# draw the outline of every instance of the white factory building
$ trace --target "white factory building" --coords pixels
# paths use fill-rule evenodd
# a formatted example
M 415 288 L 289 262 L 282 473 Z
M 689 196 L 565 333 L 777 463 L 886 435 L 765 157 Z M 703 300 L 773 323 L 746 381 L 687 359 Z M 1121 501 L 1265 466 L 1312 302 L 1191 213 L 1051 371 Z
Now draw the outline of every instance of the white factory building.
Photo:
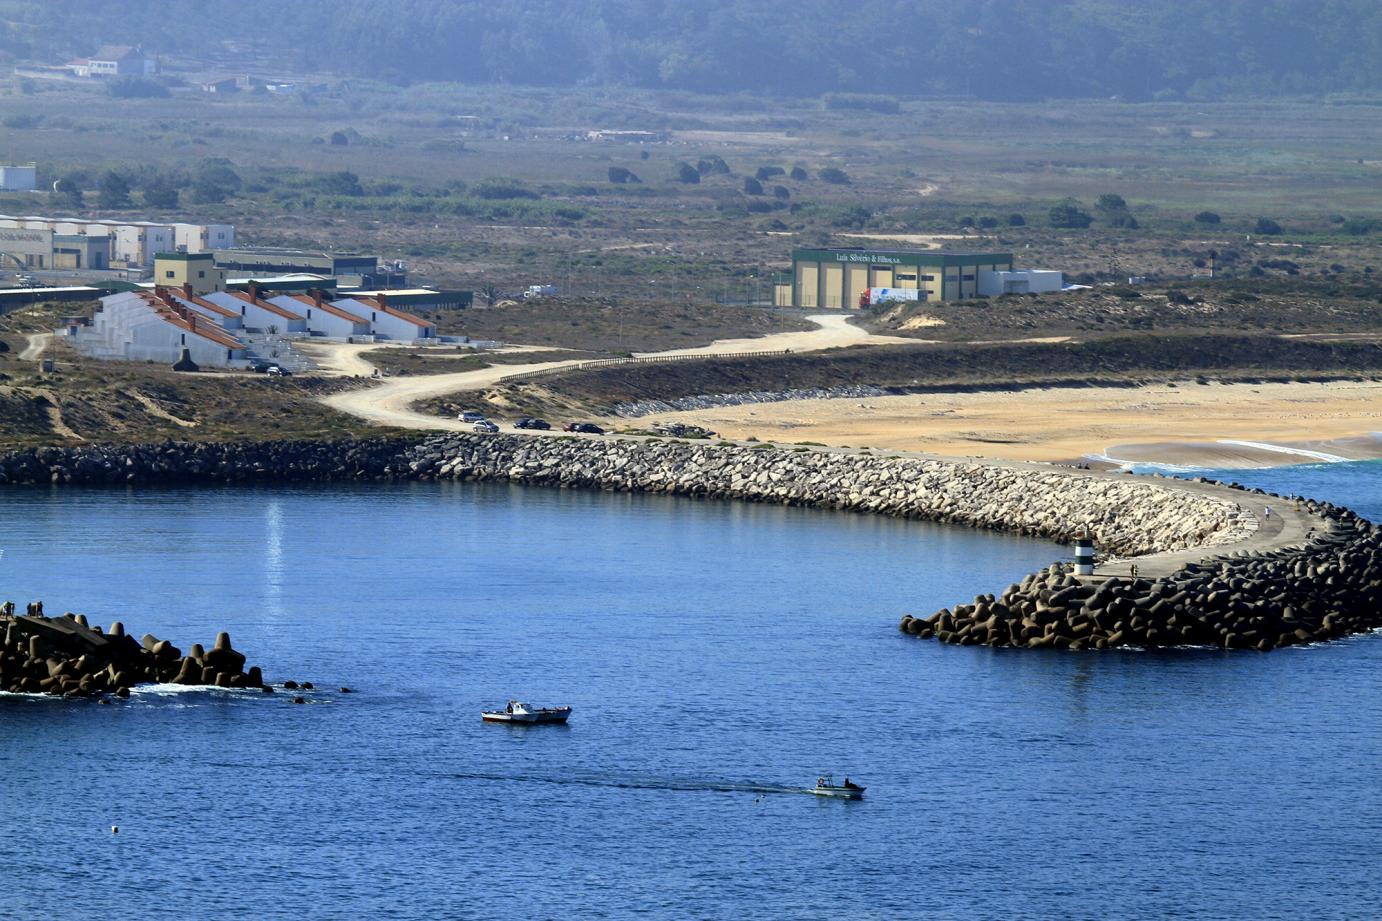
M 0 191 L 32 191 L 36 189 L 36 178 L 37 174 L 36 165 L 20 166 L 0 165 Z
M 1063 272 L 1054 270 L 1020 269 L 1015 270 L 980 271 L 978 275 L 977 294 L 991 297 L 1007 294 L 1028 294 L 1060 292 L 1064 286 Z
M 436 338 L 435 326 L 416 316 L 389 306 L 386 294 L 378 294 L 373 297 L 349 297 L 333 302 L 336 306 L 368 320 L 373 335 L 379 338 L 406 341 Z
M 74 326 L 62 331 L 80 352 L 94 358 L 134 361 L 152 361 L 171 364 L 179 360 L 184 348 L 200 367 L 243 367 L 250 356 L 245 344 L 217 323 L 197 312 L 190 310 L 164 292 L 122 292 L 104 297 L 89 326 Z
M 240 313 L 245 327 L 266 331 L 273 330 L 279 334 L 287 336 L 309 334 L 306 319 L 299 311 L 291 310 L 264 299 L 252 292 L 226 291 L 206 293 L 202 298 L 223 308 Z
M 78 266 L 148 269 L 153 268 L 155 255 L 164 252 L 200 253 L 233 247 L 235 243 L 235 231 L 233 225 L 213 224 L 162 223 L 142 221 L 96 220 L 34 216 L 21 217 L 0 215 L 0 230 L 47 232 L 49 240 L 52 236 L 101 238 L 106 249 L 102 265 Z M 55 265 L 50 253 L 47 258 L 30 263 L 45 268 Z M 32 243 L 41 243 L 41 237 L 35 236 Z
M 311 295 L 282 295 L 270 299 L 270 303 L 287 310 L 295 310 L 304 313 L 308 334 L 335 338 L 347 338 L 373 335 L 371 321 L 364 317 L 326 300 L 318 290 Z
M 82 353 L 95 358 L 172 364 L 180 360 L 184 347 L 199 367 L 242 368 L 259 358 L 287 365 L 289 356 L 302 357 L 291 348 L 291 340 L 312 337 L 339 339 L 370 339 L 409 342 L 436 338 L 436 328 L 425 320 L 387 306 L 386 296 L 358 300 L 347 298 L 328 301 L 322 291 L 264 298 L 258 290 L 218 292 L 196 295 L 189 285 L 177 289 L 162 286 L 101 297 L 101 305 L 87 326 L 78 324 L 59 330 Z

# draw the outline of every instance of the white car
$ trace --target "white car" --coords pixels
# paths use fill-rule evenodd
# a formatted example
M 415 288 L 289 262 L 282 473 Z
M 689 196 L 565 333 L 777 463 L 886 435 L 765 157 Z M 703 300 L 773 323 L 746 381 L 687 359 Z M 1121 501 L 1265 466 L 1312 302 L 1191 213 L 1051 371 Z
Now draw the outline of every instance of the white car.
M 464 411 L 458 415 L 459 421 L 469 423 L 477 423 L 487 421 L 485 417 L 482 413 L 475 411 Z
M 498 433 L 500 430 L 498 425 L 491 421 L 482 419 L 474 424 L 473 431 L 480 433 Z

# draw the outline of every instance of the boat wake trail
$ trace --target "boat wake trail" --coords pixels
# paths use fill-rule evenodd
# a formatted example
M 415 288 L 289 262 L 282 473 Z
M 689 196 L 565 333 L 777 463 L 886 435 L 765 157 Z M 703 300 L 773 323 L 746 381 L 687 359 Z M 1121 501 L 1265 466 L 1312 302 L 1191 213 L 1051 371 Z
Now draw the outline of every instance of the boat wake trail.
M 499 774 L 472 772 L 448 775 L 458 779 L 598 787 L 621 789 L 636 789 L 693 792 L 737 792 L 763 794 L 809 794 L 813 792 L 808 788 L 766 784 L 667 778 L 612 778 L 593 776 L 571 775 Z

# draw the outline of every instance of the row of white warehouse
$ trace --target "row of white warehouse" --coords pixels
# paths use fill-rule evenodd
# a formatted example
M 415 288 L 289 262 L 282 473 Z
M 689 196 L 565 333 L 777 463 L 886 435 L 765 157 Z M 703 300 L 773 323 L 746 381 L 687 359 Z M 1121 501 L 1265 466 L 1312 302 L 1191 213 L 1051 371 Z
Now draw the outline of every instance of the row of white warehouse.
M 258 353 L 278 340 L 313 337 L 370 341 L 382 340 L 412 342 L 437 338 L 434 324 L 389 306 L 385 295 L 327 300 L 322 292 L 264 297 L 259 290 L 214 292 L 197 296 L 188 285 L 182 289 L 164 288 L 118 293 L 102 298 L 100 306 L 87 326 L 76 322 L 61 331 L 81 353 L 95 358 L 173 363 L 180 359 L 185 348 L 193 361 L 203 367 L 238 368 L 271 356 Z
M 13 255 L 30 267 L 47 269 L 58 268 L 102 269 L 115 268 L 152 268 L 156 254 L 164 252 L 202 253 L 235 246 L 235 228 L 228 224 L 171 223 L 0 215 L 0 251 Z M 76 237 L 100 242 L 102 247 L 76 265 L 63 265 L 53 254 L 64 242 L 71 243 Z

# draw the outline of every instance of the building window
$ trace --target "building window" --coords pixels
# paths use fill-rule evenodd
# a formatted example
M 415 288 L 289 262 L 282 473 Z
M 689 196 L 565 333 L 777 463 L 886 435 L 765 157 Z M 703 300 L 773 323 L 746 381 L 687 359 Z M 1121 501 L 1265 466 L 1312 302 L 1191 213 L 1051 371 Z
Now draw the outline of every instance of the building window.
M 895 275 L 895 279 L 899 281 L 911 281 L 915 282 L 917 278 L 916 274 L 903 274 L 899 273 Z
M 974 274 L 966 274 L 962 276 L 962 280 L 967 281 L 972 281 L 976 278 Z
M 205 277 L 205 271 L 199 271 L 198 274 L 198 278 L 200 278 L 204 279 Z
M 936 277 L 933 275 L 922 275 L 920 277 L 922 281 L 928 282 L 935 281 Z
M 166 270 L 165 275 L 166 279 L 175 279 L 175 271 L 171 270 Z

